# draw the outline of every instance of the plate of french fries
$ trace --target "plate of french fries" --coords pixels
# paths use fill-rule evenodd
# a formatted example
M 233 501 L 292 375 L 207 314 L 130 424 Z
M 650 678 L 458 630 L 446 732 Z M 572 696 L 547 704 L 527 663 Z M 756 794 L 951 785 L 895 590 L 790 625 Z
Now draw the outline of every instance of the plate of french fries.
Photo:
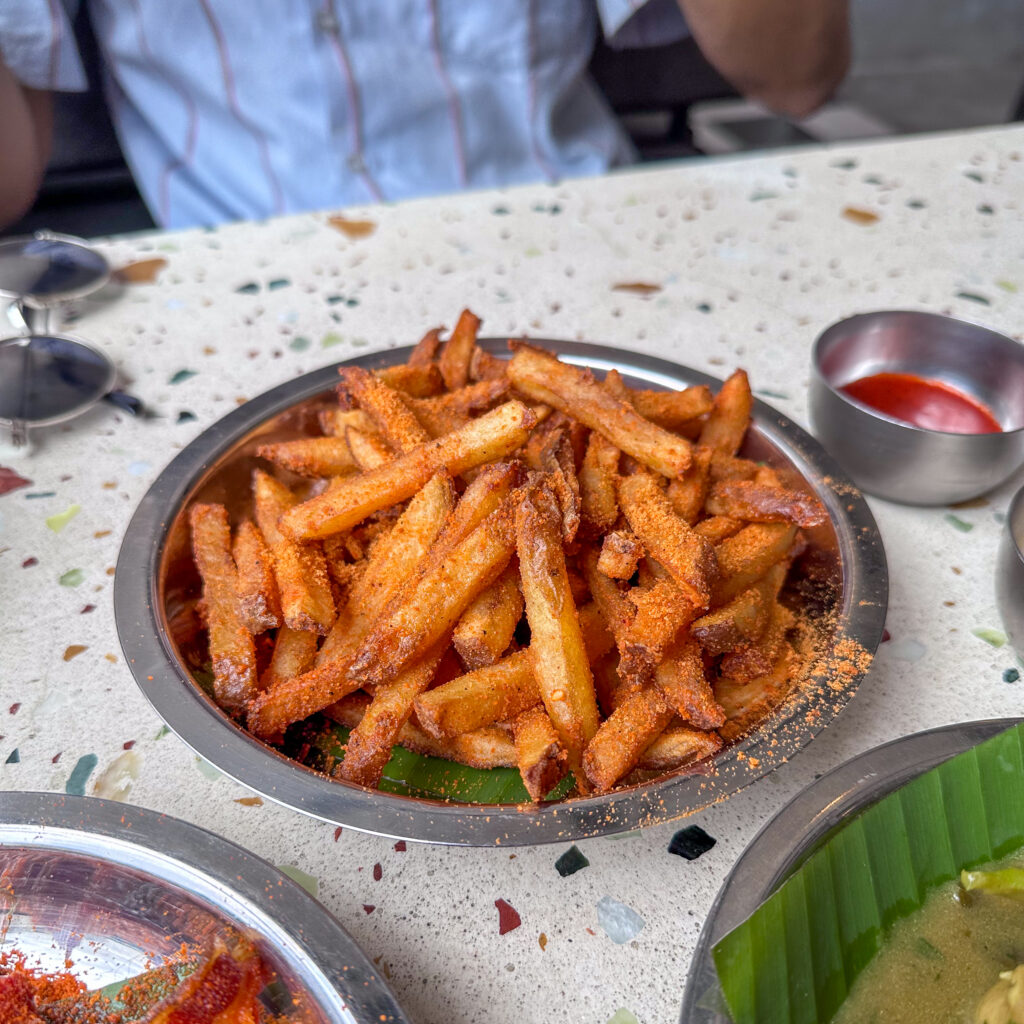
M 446 341 L 433 329 L 417 344 L 315 371 L 250 401 L 203 433 L 168 466 L 140 505 L 126 535 L 116 576 L 115 607 L 122 643 L 138 683 L 170 727 L 211 764 L 265 796 L 338 824 L 413 840 L 471 844 L 547 842 L 625 830 L 690 814 L 755 780 L 806 744 L 849 700 L 880 639 L 888 596 L 885 557 L 873 519 L 861 496 L 811 437 L 755 398 L 741 368 L 723 381 L 640 354 L 582 343 L 478 338 L 479 319 L 465 310 Z

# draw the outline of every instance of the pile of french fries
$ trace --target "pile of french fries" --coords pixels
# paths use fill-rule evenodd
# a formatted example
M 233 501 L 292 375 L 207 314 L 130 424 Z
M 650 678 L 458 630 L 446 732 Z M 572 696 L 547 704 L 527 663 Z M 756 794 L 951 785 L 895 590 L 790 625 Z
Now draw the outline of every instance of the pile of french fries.
M 752 400 L 746 373 L 736 371 L 715 396 L 703 385 L 672 392 L 629 389 L 614 370 L 602 380 L 524 342 L 510 342 L 511 359 L 500 359 L 476 345 L 479 319 L 465 310 L 446 343 L 437 329 L 426 333 L 406 363 L 375 372 L 342 366 L 336 407 L 321 412 L 322 436 L 267 444 L 257 450 L 267 467 L 254 470 L 251 517 L 232 529 L 224 506 L 196 503 L 190 510 L 193 552 L 203 584 L 203 608 L 217 702 L 265 742 L 280 742 L 289 727 L 319 714 L 352 730 L 333 776 L 368 788 L 378 785 L 394 744 L 480 768 L 517 766 L 530 797 L 539 802 L 571 771 L 578 794 L 602 793 L 642 772 L 664 772 L 708 758 L 782 699 L 799 667 L 790 638 L 794 616 L 778 599 L 805 529 L 826 520 L 818 501 L 782 485 L 774 469 L 737 456 L 750 420 Z

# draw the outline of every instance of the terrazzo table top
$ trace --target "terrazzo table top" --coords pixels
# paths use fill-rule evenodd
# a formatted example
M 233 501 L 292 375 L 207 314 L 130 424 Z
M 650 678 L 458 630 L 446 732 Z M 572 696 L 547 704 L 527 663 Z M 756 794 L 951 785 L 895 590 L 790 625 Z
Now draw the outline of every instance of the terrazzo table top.
M 587 339 L 660 356 L 721 376 L 741 364 L 768 403 L 805 425 L 809 351 L 817 332 L 840 317 L 876 308 L 926 309 L 972 319 L 1019 338 L 1024 325 L 1024 127 L 886 143 L 782 152 L 753 159 L 711 160 L 588 180 L 345 211 L 342 222 L 317 213 L 263 223 L 110 240 L 101 246 L 116 267 L 146 259 L 166 260 L 152 282 L 127 284 L 78 305 L 72 330 L 108 351 L 157 418 L 133 423 L 101 407 L 65 427 L 35 433 L 32 456 L 0 462 L 29 481 L 0 495 L 0 788 L 97 794 L 159 809 L 216 831 L 286 869 L 313 890 L 377 963 L 412 1018 L 422 1024 L 556 1020 L 654 1024 L 676 1020 L 685 973 L 703 918 L 731 865 L 763 822 L 815 776 L 858 752 L 902 734 L 961 720 L 1021 715 L 1024 686 L 995 608 L 991 570 L 1012 483 L 965 508 L 914 509 L 870 500 L 887 549 L 891 578 L 887 639 L 849 708 L 801 754 L 752 788 L 691 818 L 718 842 L 693 862 L 667 852 L 678 823 L 577 844 L 589 865 L 563 878 L 554 866 L 567 847 L 472 849 L 407 845 L 320 823 L 258 798 L 198 759 L 164 727 L 139 692 L 119 650 L 112 608 L 112 578 L 121 537 L 139 499 L 174 453 L 238 403 L 302 372 L 361 353 L 414 342 L 428 325 L 450 324 L 466 304 L 484 318 L 484 333 Z M 620 944 L 604 931 L 597 906 L 605 897 L 633 910 L 635 935 Z M 500 935 L 498 899 L 516 908 L 522 924 Z

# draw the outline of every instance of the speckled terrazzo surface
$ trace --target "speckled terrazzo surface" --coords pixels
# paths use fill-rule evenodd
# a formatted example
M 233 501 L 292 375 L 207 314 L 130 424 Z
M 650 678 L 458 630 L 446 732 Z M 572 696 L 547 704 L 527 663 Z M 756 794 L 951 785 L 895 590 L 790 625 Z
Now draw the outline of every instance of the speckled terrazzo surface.
M 704 915 L 731 865 L 761 824 L 813 777 L 861 750 L 904 733 L 960 720 L 1022 714 L 1024 687 L 994 604 L 991 570 L 1012 482 L 968 508 L 921 510 L 870 500 L 887 548 L 891 580 L 888 638 L 850 707 L 797 758 L 749 790 L 692 818 L 718 843 L 694 861 L 667 852 L 678 824 L 578 844 L 589 865 L 563 878 L 554 865 L 566 846 L 503 850 L 408 846 L 313 821 L 259 799 L 197 760 L 151 711 L 122 661 L 110 596 L 120 539 L 138 499 L 175 452 L 238 402 L 304 371 L 356 354 L 415 341 L 425 326 L 451 321 L 465 304 L 484 317 L 486 334 L 523 333 L 592 340 L 658 355 L 719 375 L 742 364 L 768 402 L 805 425 L 809 348 L 818 330 L 842 316 L 875 308 L 917 308 L 963 316 L 1019 337 L 1024 326 L 1024 129 L 1013 128 L 876 145 L 799 151 L 734 162 L 708 162 L 587 181 L 347 211 L 344 217 L 372 224 L 361 232 L 314 214 L 257 225 L 114 240 L 102 246 L 115 266 L 156 258 L 167 260 L 153 282 L 123 285 L 77 307 L 73 330 L 108 351 L 159 419 L 119 423 L 113 409 L 97 409 L 65 428 L 36 433 L 32 457 L 0 460 L 30 482 L 0 495 L 0 787 L 109 795 L 189 819 L 242 844 L 303 880 L 354 935 L 417 1022 L 609 1021 L 653 1024 L 676 1019 L 685 972 Z M 619 944 L 605 931 L 612 900 L 635 912 L 618 915 L 636 935 Z M 497 899 L 518 911 L 520 926 L 500 934 Z M 639 282 L 657 287 L 638 292 L 615 287 Z M 0 491 L 16 482 L 0 472 Z

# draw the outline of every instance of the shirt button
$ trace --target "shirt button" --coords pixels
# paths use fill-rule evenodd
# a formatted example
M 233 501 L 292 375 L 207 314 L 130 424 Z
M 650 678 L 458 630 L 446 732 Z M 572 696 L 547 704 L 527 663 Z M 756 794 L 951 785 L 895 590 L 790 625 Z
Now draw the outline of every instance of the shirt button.
M 333 11 L 329 8 L 322 8 L 315 15 L 314 23 L 317 30 L 326 34 L 338 34 L 340 30 L 340 25 L 338 20 Z

